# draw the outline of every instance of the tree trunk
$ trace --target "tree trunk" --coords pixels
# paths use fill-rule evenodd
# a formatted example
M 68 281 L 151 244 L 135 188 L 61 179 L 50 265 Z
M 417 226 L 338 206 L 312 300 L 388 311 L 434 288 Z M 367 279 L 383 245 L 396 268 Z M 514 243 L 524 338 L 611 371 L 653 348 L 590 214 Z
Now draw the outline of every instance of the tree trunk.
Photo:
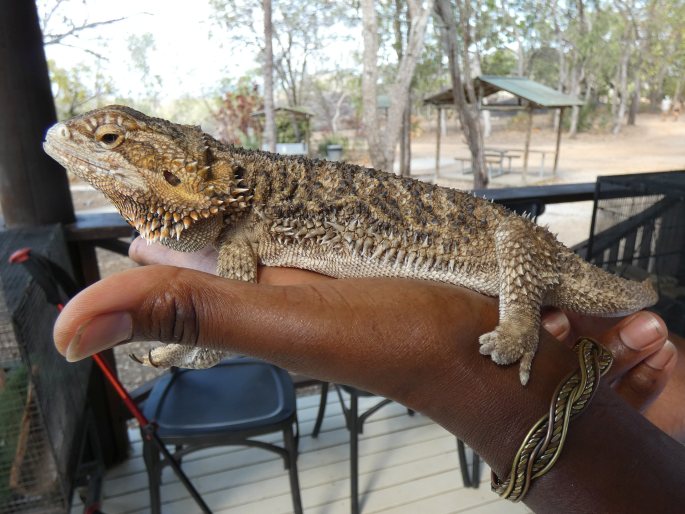
M 488 178 L 483 149 L 483 141 L 477 107 L 474 102 L 469 106 L 464 90 L 464 80 L 469 91 L 473 95 L 473 87 L 471 77 L 465 72 L 463 82 L 460 70 L 460 59 L 455 15 L 449 0 L 436 0 L 436 11 L 442 22 L 443 28 L 442 40 L 448 56 L 454 101 L 467 142 L 472 155 L 472 166 L 474 177 L 474 188 L 479 189 L 487 187 Z M 465 70 L 469 68 L 465 64 Z
M 613 128 L 611 133 L 616 134 L 620 133 L 625 116 L 628 97 L 627 83 L 628 67 L 630 56 L 630 49 L 629 42 L 624 41 L 624 46 L 619 67 L 616 88 L 617 100 Z
M 388 164 L 381 149 L 379 129 L 379 119 L 377 103 L 377 84 L 378 72 L 377 65 L 378 43 L 378 32 L 375 8 L 372 0 L 365 0 L 361 2 L 362 11 L 363 33 L 363 66 L 362 85 L 363 119 L 365 132 L 367 140 L 370 158 L 373 166 L 379 169 L 387 169 Z
M 410 87 L 416 65 L 424 46 L 424 38 L 428 19 L 433 9 L 434 0 L 427 0 L 425 9 L 421 7 L 422 2 L 418 0 L 411 0 L 409 6 L 411 17 L 411 24 L 406 49 L 400 61 L 396 80 L 391 86 L 389 93 L 392 102 L 388 111 L 387 121 L 382 138 L 377 109 L 377 67 L 378 39 L 376 15 L 373 0 L 361 0 L 364 42 L 362 88 L 362 92 L 364 112 L 363 117 L 371 161 L 375 168 L 392 172 L 396 149 L 402 126 L 402 118 L 407 107 Z
M 400 163 L 399 170 L 400 176 L 407 177 L 411 175 L 411 112 L 412 104 L 410 91 L 407 105 L 402 117 L 402 125 L 400 137 Z M 393 24 L 395 35 L 395 48 L 399 63 L 402 60 L 406 43 L 402 29 L 402 16 L 403 7 L 408 7 L 402 0 L 395 0 L 395 14 Z M 407 23 L 411 24 L 411 11 L 407 8 Z
M 627 124 L 631 126 L 636 125 L 636 120 L 639 109 L 640 101 L 641 79 L 640 67 L 638 63 L 637 69 L 635 70 L 634 85 L 634 89 L 631 95 L 631 99 L 630 108 L 628 114 L 628 119 Z
M 264 28 L 265 52 L 265 60 L 263 69 L 264 77 L 264 105 L 265 119 L 264 142 L 269 152 L 276 152 L 276 134 L 275 113 L 273 83 L 273 40 L 272 13 L 272 5 L 271 0 L 263 0 Z

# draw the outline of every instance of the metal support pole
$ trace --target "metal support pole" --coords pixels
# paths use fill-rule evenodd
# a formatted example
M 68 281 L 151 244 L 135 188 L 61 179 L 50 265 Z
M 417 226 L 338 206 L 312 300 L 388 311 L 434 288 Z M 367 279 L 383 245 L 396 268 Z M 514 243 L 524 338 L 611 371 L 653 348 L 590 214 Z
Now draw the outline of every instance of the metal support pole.
M 436 148 L 435 171 L 434 183 L 436 183 L 440 175 L 440 154 L 441 144 L 442 122 L 442 109 L 439 105 L 437 108 L 437 131 Z
M 558 127 L 556 141 L 555 153 L 553 169 L 553 176 L 556 176 L 560 151 L 560 144 L 561 140 L 562 130 L 563 117 L 565 109 L 562 107 L 560 109 L 558 123 Z
M 528 112 L 528 117 L 526 134 L 526 138 L 525 142 L 523 167 L 522 178 L 523 182 L 526 183 L 528 166 L 529 154 L 531 137 L 533 122 L 533 109 L 532 104 L 529 104 L 527 108 Z

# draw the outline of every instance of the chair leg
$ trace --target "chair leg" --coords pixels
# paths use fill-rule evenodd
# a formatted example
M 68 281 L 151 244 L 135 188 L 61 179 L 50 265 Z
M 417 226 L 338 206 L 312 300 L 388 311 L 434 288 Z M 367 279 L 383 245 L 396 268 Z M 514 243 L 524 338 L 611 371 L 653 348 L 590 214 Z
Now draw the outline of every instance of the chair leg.
M 469 473 L 468 465 L 466 457 L 465 444 L 459 439 L 457 439 L 457 444 L 460 467 L 463 483 L 465 488 L 472 488 L 477 489 L 480 485 L 480 456 L 475 452 L 473 452 L 473 460 L 471 473 Z
M 303 510 L 301 498 L 299 481 L 297 463 L 298 452 L 297 451 L 297 443 L 294 436 L 292 426 L 288 425 L 284 430 L 284 442 L 286 450 L 288 454 L 288 466 L 289 476 L 294 513 L 297 514 L 302 514 Z
M 317 416 L 314 428 L 312 433 L 312 437 L 314 438 L 318 437 L 324 416 L 326 408 L 327 399 L 329 388 L 329 382 L 324 382 L 321 386 L 321 393 L 319 407 Z
M 359 514 L 360 510 L 359 505 L 358 476 L 358 440 L 360 431 L 358 415 L 358 396 L 353 393 L 350 396 L 350 404 L 348 424 L 348 428 L 350 433 L 350 473 L 351 491 L 350 495 L 351 509 L 351 514 Z
M 160 456 L 159 451 L 152 442 L 143 439 L 143 455 L 148 476 L 148 485 L 150 497 L 150 514 L 161 514 L 161 502 L 160 489 L 161 475 Z

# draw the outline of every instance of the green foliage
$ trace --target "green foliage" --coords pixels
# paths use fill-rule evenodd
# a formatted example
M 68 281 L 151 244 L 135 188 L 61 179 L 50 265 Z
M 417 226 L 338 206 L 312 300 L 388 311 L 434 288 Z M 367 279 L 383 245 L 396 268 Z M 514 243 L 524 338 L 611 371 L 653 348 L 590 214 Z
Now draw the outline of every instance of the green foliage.
M 306 118 L 283 112 L 276 113 L 275 123 L 276 121 L 277 143 L 297 143 L 305 141 L 309 129 L 308 126 L 308 122 Z
M 327 149 L 329 145 L 338 145 L 342 147 L 344 153 L 349 147 L 349 139 L 338 134 L 329 134 L 324 137 L 317 145 L 317 153 L 319 156 L 324 158 L 327 157 Z
M 482 56 L 481 64 L 483 75 L 499 75 L 503 76 L 514 75 L 516 71 L 516 59 L 514 53 L 507 49 L 498 48 L 492 52 Z
M 21 426 L 21 421 L 26 405 L 29 382 L 28 371 L 23 365 L 8 371 L 0 370 L 0 373 L 6 373 L 4 384 L 0 389 L 0 510 L 12 494 L 9 487 L 11 466 L 15 457 Z
M 105 77 L 98 69 L 94 70 L 85 64 L 81 64 L 69 69 L 62 68 L 56 65 L 51 59 L 48 64 L 53 93 L 58 119 L 63 120 L 107 104 L 108 96 L 114 93 L 114 87 L 110 79 Z

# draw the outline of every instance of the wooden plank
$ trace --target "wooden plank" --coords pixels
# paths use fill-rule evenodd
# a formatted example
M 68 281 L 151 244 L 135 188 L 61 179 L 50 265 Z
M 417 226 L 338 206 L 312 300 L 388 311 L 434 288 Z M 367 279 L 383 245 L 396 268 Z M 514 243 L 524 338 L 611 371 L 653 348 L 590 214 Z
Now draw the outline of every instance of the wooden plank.
M 360 487 L 365 513 L 380 512 L 452 512 L 464 507 L 484 508 L 494 501 L 508 504 L 496 498 L 485 484 L 480 490 L 463 489 L 456 452 L 456 442 L 453 436 L 423 416 L 408 416 L 404 407 L 393 403 L 382 409 L 369 419 L 360 440 Z M 288 513 L 292 511 L 288 479 L 279 456 L 255 448 L 225 447 L 207 450 L 190 455 L 184 461 L 183 466 L 210 506 L 216 513 Z M 317 440 L 309 436 L 317 411 L 319 396 L 315 394 L 298 398 L 298 411 L 303 435 L 298 463 L 305 512 L 349 513 L 349 438 L 337 399 L 330 393 L 324 429 Z M 131 431 L 135 466 L 119 466 L 130 471 L 122 473 L 115 470 L 106 477 L 103 511 L 122 513 L 147 513 L 149 501 L 146 476 L 140 453 L 140 438 L 136 431 Z M 163 511 L 167 514 L 194 512 L 198 509 L 168 468 L 164 470 L 162 487 Z M 361 398 L 362 409 L 371 406 L 379 398 Z M 487 470 L 483 470 L 482 479 L 487 482 Z
M 88 241 L 129 237 L 135 232 L 130 225 L 124 221 L 120 214 L 112 212 L 110 213 L 76 213 L 76 222 L 65 225 L 65 231 L 67 240 L 72 242 L 79 241 Z

